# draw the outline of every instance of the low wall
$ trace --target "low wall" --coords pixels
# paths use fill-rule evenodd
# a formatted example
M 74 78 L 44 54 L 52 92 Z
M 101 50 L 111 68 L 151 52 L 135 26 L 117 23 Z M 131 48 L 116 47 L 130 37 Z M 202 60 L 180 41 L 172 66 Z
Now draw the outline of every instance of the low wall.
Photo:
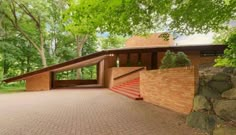
M 50 74 L 49 72 L 45 72 L 45 73 L 36 74 L 36 75 L 29 77 L 25 79 L 26 81 L 26 91 L 35 91 L 50 90 L 51 84 Z
M 63 87 L 68 87 L 78 85 L 85 85 L 92 84 L 96 84 L 99 82 L 96 80 L 54 80 L 53 85 L 54 88 Z
M 112 87 L 123 83 L 137 78 L 139 77 L 139 72 L 141 71 L 138 71 L 136 72 L 121 78 L 114 80 L 114 78 L 115 78 L 122 75 L 129 73 L 138 69 L 143 68 L 141 67 L 112 67 L 114 68 L 110 68 L 107 72 L 109 74 L 109 78 L 106 80 L 108 84 L 108 88 L 112 88 Z M 145 70 L 144 68 L 143 70 Z
M 157 70 L 141 71 L 140 74 L 140 88 L 141 96 L 143 97 L 144 101 L 163 107 L 180 113 L 187 114 L 191 112 L 193 105 L 193 100 L 196 90 L 196 86 L 198 79 L 198 73 L 196 68 L 192 67 L 186 67 L 182 68 L 177 68 L 167 69 Z

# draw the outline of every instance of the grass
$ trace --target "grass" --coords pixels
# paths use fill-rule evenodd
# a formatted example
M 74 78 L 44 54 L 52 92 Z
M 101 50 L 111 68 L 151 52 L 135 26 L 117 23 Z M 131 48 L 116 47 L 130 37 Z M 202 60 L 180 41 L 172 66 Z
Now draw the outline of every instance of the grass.
M 10 86 L 6 87 L 2 86 L 0 88 L 0 94 L 3 93 L 9 93 L 18 92 L 22 92 L 26 89 L 25 88 L 24 86 Z

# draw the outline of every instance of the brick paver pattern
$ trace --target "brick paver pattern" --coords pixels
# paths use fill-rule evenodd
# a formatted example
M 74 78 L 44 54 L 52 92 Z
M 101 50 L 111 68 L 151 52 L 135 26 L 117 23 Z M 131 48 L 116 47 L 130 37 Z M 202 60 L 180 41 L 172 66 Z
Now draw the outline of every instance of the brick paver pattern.
M 184 135 L 195 134 L 195 131 L 191 128 L 187 127 L 185 123 L 185 118 L 181 115 L 178 114 L 142 101 L 136 101 L 105 89 L 85 89 L 81 90 L 56 90 L 36 92 L 29 92 L 6 94 L 0 94 L 0 135 Z M 170 131 L 166 127 L 172 127 Z

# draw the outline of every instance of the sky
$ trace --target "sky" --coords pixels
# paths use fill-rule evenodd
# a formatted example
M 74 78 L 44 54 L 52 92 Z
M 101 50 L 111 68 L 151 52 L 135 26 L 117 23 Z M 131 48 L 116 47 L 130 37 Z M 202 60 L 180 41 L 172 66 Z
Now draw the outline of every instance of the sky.
M 195 34 L 187 36 L 182 36 L 178 37 L 175 41 L 176 45 L 194 45 L 209 44 L 213 44 L 213 41 L 214 33 L 211 32 L 207 34 Z
M 175 42 L 178 45 L 194 45 L 209 44 L 213 44 L 213 40 L 214 34 L 213 32 L 210 32 L 206 34 L 196 34 L 188 36 L 182 36 L 176 39 Z M 236 27 L 236 21 L 234 20 L 233 20 L 229 22 L 229 26 L 234 27 Z
M 214 39 L 213 41 L 214 33 L 212 32 L 210 32 L 206 34 L 195 34 L 187 36 L 182 36 L 178 37 L 175 41 L 175 45 L 200 45 L 213 44 Z M 229 26 L 234 27 L 236 27 L 236 21 L 230 21 L 229 24 Z M 105 32 L 107 33 L 98 34 L 98 36 L 105 37 L 109 36 L 109 33 Z
M 211 32 L 207 34 L 196 34 L 188 36 L 181 36 L 176 39 L 175 42 L 176 45 L 198 45 L 207 44 L 211 44 L 213 43 L 213 39 L 214 33 Z M 107 33 L 97 33 L 97 36 L 102 37 L 108 37 L 109 35 L 109 33 L 105 32 Z
M 213 40 L 214 34 L 213 32 L 210 32 L 206 34 L 195 34 L 187 36 L 182 36 L 178 37 L 175 41 L 175 45 L 181 46 L 182 45 L 200 45 L 213 44 Z M 97 36 L 102 37 L 108 37 L 109 35 L 109 33 L 98 33 Z

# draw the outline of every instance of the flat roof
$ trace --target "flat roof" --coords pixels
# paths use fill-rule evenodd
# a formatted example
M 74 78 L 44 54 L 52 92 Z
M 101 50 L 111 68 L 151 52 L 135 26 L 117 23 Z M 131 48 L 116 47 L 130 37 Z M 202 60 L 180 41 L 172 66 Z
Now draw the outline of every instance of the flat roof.
M 168 50 L 175 51 L 204 51 L 208 50 L 217 51 L 222 51 L 222 53 L 227 46 L 226 45 L 218 44 L 212 44 L 210 45 L 192 45 L 186 46 L 167 46 L 147 47 L 143 47 L 127 48 L 115 49 L 105 50 L 88 55 L 77 58 L 69 61 L 54 65 L 34 71 L 27 73 L 14 77 L 3 80 L 3 81 L 7 83 L 20 80 L 24 80 L 26 78 L 40 73 L 47 72 L 56 72 L 66 70 L 77 67 L 86 66 L 93 64 L 100 61 L 106 57 L 104 56 L 108 56 L 111 54 L 115 54 L 132 53 L 136 53 L 155 52 L 164 52 Z

